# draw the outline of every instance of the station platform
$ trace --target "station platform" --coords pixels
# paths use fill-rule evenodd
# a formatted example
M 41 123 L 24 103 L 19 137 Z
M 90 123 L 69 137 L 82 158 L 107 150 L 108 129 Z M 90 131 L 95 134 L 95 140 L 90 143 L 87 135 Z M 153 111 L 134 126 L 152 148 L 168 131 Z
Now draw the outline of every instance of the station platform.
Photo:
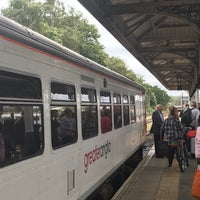
M 113 197 L 112 200 L 191 200 L 195 199 L 191 195 L 191 191 L 194 174 L 197 168 L 196 160 L 193 158 L 189 159 L 190 166 L 186 168 L 184 172 L 180 172 L 180 170 L 176 159 L 174 159 L 172 167 L 168 169 L 168 163 L 167 158 L 156 158 L 154 155 L 154 145 L 148 152 L 148 153 L 127 180 Z

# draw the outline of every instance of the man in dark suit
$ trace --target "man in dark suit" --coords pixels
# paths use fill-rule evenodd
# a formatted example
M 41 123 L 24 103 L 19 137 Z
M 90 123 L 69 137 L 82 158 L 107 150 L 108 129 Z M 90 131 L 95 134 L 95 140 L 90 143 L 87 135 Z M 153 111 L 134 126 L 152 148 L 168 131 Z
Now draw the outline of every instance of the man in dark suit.
M 158 146 L 157 141 L 161 139 L 161 128 L 162 124 L 164 121 L 163 115 L 162 112 L 163 107 L 160 103 L 159 105 L 158 103 L 157 108 L 152 114 L 152 126 L 150 132 L 151 133 L 155 134 L 154 135 L 155 152 L 156 157 L 160 157 L 158 151 Z

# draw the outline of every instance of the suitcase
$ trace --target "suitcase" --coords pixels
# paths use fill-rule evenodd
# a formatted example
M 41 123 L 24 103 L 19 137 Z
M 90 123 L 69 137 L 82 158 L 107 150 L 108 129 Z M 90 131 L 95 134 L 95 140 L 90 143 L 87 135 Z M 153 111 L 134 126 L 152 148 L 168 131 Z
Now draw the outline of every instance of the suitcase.
M 157 152 L 156 156 L 159 157 L 163 157 L 168 156 L 168 145 L 167 141 L 158 140 L 157 143 Z

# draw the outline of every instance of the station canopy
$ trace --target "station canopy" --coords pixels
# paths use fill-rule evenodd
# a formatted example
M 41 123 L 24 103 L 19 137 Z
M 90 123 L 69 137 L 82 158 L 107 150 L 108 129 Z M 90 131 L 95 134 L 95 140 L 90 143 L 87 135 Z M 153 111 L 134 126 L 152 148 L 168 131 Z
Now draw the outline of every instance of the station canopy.
M 196 90 L 200 88 L 200 57 L 199 53 L 200 45 L 200 0 L 147 0 L 78 0 L 104 27 L 136 58 L 169 90 L 188 90 L 190 98 Z

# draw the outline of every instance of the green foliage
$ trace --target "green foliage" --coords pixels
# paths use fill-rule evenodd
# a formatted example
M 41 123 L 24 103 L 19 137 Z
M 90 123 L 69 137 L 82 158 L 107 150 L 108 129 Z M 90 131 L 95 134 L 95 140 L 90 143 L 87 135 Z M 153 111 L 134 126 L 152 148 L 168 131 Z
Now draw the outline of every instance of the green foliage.
M 125 62 L 119 58 L 113 57 L 111 57 L 107 59 L 106 62 L 106 66 L 110 69 L 115 71 L 123 75 L 126 75 L 127 70 Z
M 28 27 L 34 30 L 34 29 L 38 29 L 37 30 L 41 28 L 40 25 L 41 27 L 40 19 L 42 14 L 41 9 L 41 3 L 35 3 L 30 0 L 11 0 L 10 3 L 10 7 L 5 9 L 2 11 L 3 15 L 18 22 L 23 25 Z
M 178 106 L 182 105 L 182 98 L 179 96 L 175 96 L 177 97 L 171 97 L 170 102 L 169 103 L 174 106 Z
M 157 103 L 156 97 L 152 90 L 152 86 L 148 85 L 149 84 L 144 84 L 145 89 L 146 93 L 146 108 L 148 113 L 151 113 L 154 109 L 156 107 Z
M 161 104 L 165 107 L 167 106 L 171 98 L 172 97 L 168 96 L 167 92 L 163 90 L 162 90 L 156 86 L 152 87 L 152 90 L 155 95 L 157 103 L 160 104 Z
M 116 72 L 125 76 L 130 79 L 135 81 L 141 84 L 143 84 L 144 80 L 140 77 L 136 75 L 133 71 L 128 69 L 125 62 L 119 58 L 113 57 L 108 57 L 106 61 L 106 66 L 110 69 Z

